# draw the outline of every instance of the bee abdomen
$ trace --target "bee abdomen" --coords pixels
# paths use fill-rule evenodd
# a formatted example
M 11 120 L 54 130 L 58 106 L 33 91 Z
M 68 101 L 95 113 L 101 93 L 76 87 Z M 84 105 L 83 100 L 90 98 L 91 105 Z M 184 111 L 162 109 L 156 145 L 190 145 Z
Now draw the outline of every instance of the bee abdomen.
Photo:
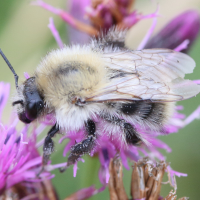
M 130 115 L 136 114 L 139 109 L 139 104 L 135 103 L 127 103 L 125 104 L 126 103 L 122 104 L 120 110 L 123 114 Z
M 152 124 L 161 125 L 165 123 L 170 115 L 171 117 L 171 111 L 173 107 L 174 104 L 172 103 L 152 103 L 141 101 L 136 101 L 138 102 L 128 103 L 123 103 L 119 108 L 120 112 L 123 113 L 123 114 L 134 118 L 135 117 L 139 117 L 140 120 L 145 121 Z
M 143 113 L 145 114 L 141 117 L 144 119 L 147 119 L 148 121 L 148 119 L 156 123 L 161 123 L 165 118 L 166 113 L 165 112 L 166 105 L 161 103 L 153 103 L 149 105 L 149 108 L 146 113 Z

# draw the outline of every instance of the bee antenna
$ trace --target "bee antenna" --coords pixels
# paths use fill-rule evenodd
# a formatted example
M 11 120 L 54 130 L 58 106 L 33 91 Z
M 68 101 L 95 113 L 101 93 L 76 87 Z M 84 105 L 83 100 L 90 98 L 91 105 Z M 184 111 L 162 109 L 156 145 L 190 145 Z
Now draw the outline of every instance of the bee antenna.
M 16 88 L 18 88 L 18 76 L 15 71 L 14 69 L 4 54 L 0 48 L 0 53 L 6 63 L 14 75 Z

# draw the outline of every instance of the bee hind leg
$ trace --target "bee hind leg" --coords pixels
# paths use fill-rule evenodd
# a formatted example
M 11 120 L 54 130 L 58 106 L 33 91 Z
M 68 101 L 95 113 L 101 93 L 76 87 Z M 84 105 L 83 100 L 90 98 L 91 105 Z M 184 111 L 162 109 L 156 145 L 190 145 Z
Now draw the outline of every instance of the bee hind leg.
M 66 167 L 65 167 L 59 170 L 62 172 L 63 172 L 71 165 L 75 164 L 78 160 L 82 156 L 85 154 L 89 154 L 91 152 L 95 145 L 96 135 L 96 127 L 94 121 L 90 120 L 89 120 L 85 123 L 87 134 L 87 138 L 80 142 L 75 144 L 76 145 L 72 146 L 70 155 L 69 155 Z
M 123 119 L 118 118 L 117 116 L 111 115 L 107 113 L 102 113 L 101 118 L 108 122 L 112 124 L 114 124 L 120 127 L 124 134 L 126 139 L 126 141 L 128 144 L 137 145 L 141 142 L 141 139 L 137 136 L 139 135 L 134 126 L 127 122 Z
M 126 138 L 126 142 L 129 144 L 136 145 L 140 144 L 141 140 L 139 137 L 137 137 L 138 134 L 135 128 L 129 123 L 123 123 L 122 125 L 124 133 Z

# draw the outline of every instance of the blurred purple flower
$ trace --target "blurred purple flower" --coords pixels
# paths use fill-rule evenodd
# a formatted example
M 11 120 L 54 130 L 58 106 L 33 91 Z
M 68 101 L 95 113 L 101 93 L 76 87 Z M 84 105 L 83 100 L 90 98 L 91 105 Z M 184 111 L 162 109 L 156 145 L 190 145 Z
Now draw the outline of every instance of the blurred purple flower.
M 90 0 L 75 0 L 71 1 L 68 1 L 67 3 L 69 7 L 69 14 L 74 18 L 82 22 L 82 23 L 90 25 L 90 21 L 84 17 L 83 17 L 85 14 L 85 8 L 90 5 Z M 90 37 L 87 33 L 81 32 L 78 30 L 70 26 L 68 26 L 67 29 L 68 29 L 68 33 L 67 36 L 69 37 L 69 41 L 72 43 L 76 43 L 81 44 L 89 42 Z
M 69 13 L 63 10 L 54 7 L 48 4 L 41 0 L 33 1 L 31 5 L 36 5 L 41 7 L 61 17 L 64 21 L 70 25 L 69 32 L 70 41 L 77 43 L 85 43 L 88 39 L 85 34 L 78 34 L 77 31 L 78 30 L 87 34 L 91 36 L 99 36 L 100 31 L 107 32 L 111 27 L 115 26 L 121 29 L 126 29 L 131 27 L 135 24 L 141 20 L 145 19 L 154 18 L 158 16 L 157 11 L 151 14 L 144 15 L 135 10 L 135 11 L 131 12 L 131 10 L 134 0 L 101 0 L 97 1 L 93 0 L 91 2 L 87 0 L 83 1 L 70 1 L 70 9 Z M 74 28 L 74 30 L 70 28 Z
M 91 186 L 87 188 L 84 188 L 71 195 L 64 199 L 65 200 L 82 200 L 87 199 L 98 193 L 102 192 L 105 188 L 106 187 L 102 187 L 99 189 L 95 189 L 95 187 L 93 186 Z
M 51 18 L 49 19 L 49 23 L 48 27 L 51 31 L 57 43 L 60 48 L 63 48 L 64 46 L 60 37 L 59 33 L 55 27 L 53 20 L 53 18 Z
M 41 187 L 44 187 L 39 182 L 46 182 L 45 184 L 51 185 L 51 183 L 47 181 L 55 176 L 47 172 L 56 168 L 63 167 L 66 163 L 54 165 L 48 165 L 47 168 L 48 171 L 41 173 L 39 177 L 38 176 L 42 166 L 42 158 L 39 153 L 37 147 L 36 139 L 46 125 L 42 124 L 37 128 L 32 126 L 32 131 L 30 136 L 28 136 L 28 130 L 30 125 L 24 126 L 21 131 L 17 131 L 16 127 L 19 120 L 18 119 L 15 113 L 13 113 L 10 120 L 11 121 L 8 125 L 4 125 L 0 120 L 0 133 L 1 137 L 0 144 L 0 199 L 2 194 L 5 196 L 7 191 L 12 191 L 13 186 L 19 187 L 19 184 L 27 189 L 27 191 L 31 191 L 31 195 L 38 196 L 38 191 L 41 191 Z M 1 120 L 3 110 L 8 100 L 10 89 L 10 85 L 2 82 L 0 82 L 0 118 Z M 26 73 L 25 75 L 27 78 L 28 76 Z M 24 193 L 29 194 L 24 191 Z
M 183 42 L 187 40 L 189 40 L 189 44 L 187 49 L 182 51 L 183 52 L 188 52 L 189 49 L 197 37 L 199 33 L 200 29 L 200 16 L 198 11 L 194 10 L 189 10 L 179 15 L 173 19 L 158 33 L 151 39 L 149 41 L 145 46 L 145 48 L 165 48 L 174 49 L 178 46 Z
M 69 24 L 74 28 L 78 30 L 80 30 L 90 35 L 97 35 L 98 33 L 98 31 L 93 27 L 88 24 L 83 23 L 83 22 L 78 20 L 68 13 L 61 9 L 55 8 L 52 6 L 46 3 L 41 0 L 37 0 L 37 1 L 32 2 L 32 5 L 35 5 L 40 6 L 49 11 L 61 17 L 65 22 Z
M 5 190 L 20 182 L 25 181 L 32 182 L 36 181 L 40 181 L 37 176 L 38 171 L 41 164 L 41 157 L 37 151 L 35 147 L 36 139 L 34 135 L 30 137 L 27 136 L 27 132 L 28 126 L 26 126 L 22 129 L 21 134 L 16 130 L 16 126 L 18 122 L 18 118 L 12 120 L 11 124 L 7 125 L 3 125 L 0 121 L 1 142 L 0 140 L 0 195 Z M 0 108 L 1 114 L 6 103 L 8 99 L 10 85 L 0 82 Z M 51 174 L 46 172 L 41 174 L 41 177 L 46 178 L 52 178 Z

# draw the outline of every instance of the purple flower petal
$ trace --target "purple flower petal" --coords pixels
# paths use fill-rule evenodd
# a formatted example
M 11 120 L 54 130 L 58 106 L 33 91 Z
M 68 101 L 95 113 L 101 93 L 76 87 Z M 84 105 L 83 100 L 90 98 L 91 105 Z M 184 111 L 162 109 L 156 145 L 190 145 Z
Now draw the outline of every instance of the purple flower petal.
M 160 140 L 156 138 L 155 138 L 151 141 L 151 145 L 155 147 L 164 149 L 169 153 L 172 151 L 170 147 L 166 144 Z
M 175 176 L 182 177 L 180 176 L 187 177 L 187 174 L 178 172 L 173 170 L 170 166 L 167 166 L 167 170 L 169 174 L 170 179 L 172 186 L 176 188 L 177 186 L 176 185 Z
M 86 8 L 90 5 L 90 0 L 82 0 L 84 1 L 76 0 L 70 0 L 69 3 L 70 8 L 69 10 L 69 14 L 75 18 L 83 23 L 88 24 L 89 26 L 90 22 L 84 17 Z M 70 26 L 68 26 L 69 38 L 70 42 L 72 43 L 83 44 L 88 42 L 90 38 L 91 37 L 87 34 L 79 31 Z
M 28 73 L 26 72 L 24 72 L 24 77 L 27 79 L 31 78 L 30 77 Z
M 122 22 L 124 28 L 127 27 L 125 28 L 129 28 L 131 27 L 137 23 L 141 20 L 155 18 L 159 16 L 157 13 L 158 12 L 158 8 L 154 13 L 145 15 L 139 14 L 138 15 L 137 11 L 135 11 L 130 14 L 126 17 L 125 16 Z
M 51 171 L 55 169 L 65 167 L 67 165 L 66 161 L 65 163 L 61 163 L 53 165 L 48 165 L 44 168 L 46 169 L 44 170 Z
M 152 25 L 146 34 L 144 38 L 138 47 L 137 50 L 141 50 L 144 49 L 144 48 L 146 45 L 154 30 L 156 26 L 157 22 L 157 18 L 154 18 L 153 21 Z
M 178 46 L 174 49 L 174 51 L 178 51 L 179 52 L 184 50 L 187 49 L 190 42 L 187 38 L 186 40 L 185 40 Z
M 47 10 L 57 15 L 59 15 L 60 11 L 60 9 L 55 8 L 52 6 L 46 3 L 41 0 L 36 0 L 38 1 L 34 1 L 30 4 L 33 5 L 34 5 L 42 7 Z
M 122 162 L 123 165 L 128 171 L 130 168 L 128 164 L 127 157 L 125 154 L 124 150 L 122 149 L 121 148 L 120 155 Z
M 200 105 L 193 113 L 184 120 L 184 124 L 185 126 L 192 122 L 193 120 L 198 119 L 200 118 Z
M 73 167 L 73 177 L 76 177 L 78 167 L 77 166 L 77 162 L 76 162 Z
M 193 82 L 197 84 L 200 84 L 200 80 L 194 80 Z
M 87 188 L 84 188 L 78 191 L 70 196 L 72 198 L 70 199 L 82 200 L 87 199 L 96 194 L 104 190 L 105 188 L 106 187 L 102 187 L 99 189 L 95 189 L 95 187 L 93 186 L 91 186 Z
M 59 48 L 63 48 L 64 46 L 59 34 L 54 24 L 53 19 L 54 18 L 50 18 L 49 21 L 49 25 L 48 26 L 52 33 L 59 47 Z

